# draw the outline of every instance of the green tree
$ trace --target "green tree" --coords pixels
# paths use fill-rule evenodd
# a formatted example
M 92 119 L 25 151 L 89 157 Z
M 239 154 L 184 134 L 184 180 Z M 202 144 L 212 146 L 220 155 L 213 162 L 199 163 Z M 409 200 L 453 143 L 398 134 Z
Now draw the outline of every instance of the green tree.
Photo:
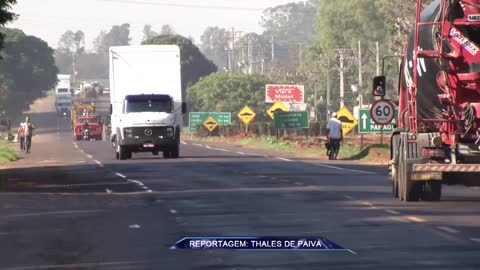
M 226 48 L 228 41 L 227 32 L 224 28 L 214 27 L 207 27 L 203 33 L 200 38 L 201 43 L 200 47 L 205 56 L 216 64 L 221 70 L 228 67 L 227 58 L 227 52 Z
M 6 24 L 16 19 L 17 17 L 18 16 L 10 11 L 12 7 L 18 1 L 14 0 L 2 0 L 4 1 L 0 1 L 0 26 L 2 26 L 2 27 Z M 3 48 L 4 40 L 5 36 L 2 34 L 0 34 L 0 49 Z
M 397 53 L 401 53 L 402 48 L 403 44 L 406 40 L 408 33 L 413 30 L 416 12 L 416 0 L 393 1 L 385 0 L 381 0 L 381 11 L 385 18 L 385 23 L 388 36 L 388 43 L 389 49 L 393 52 Z M 423 7 L 424 7 L 434 1 L 430 0 L 428 1 L 422 1 Z
M 257 119 L 265 119 L 263 112 L 268 108 L 264 101 L 265 91 L 265 84 L 269 82 L 266 77 L 257 74 L 251 75 L 236 73 L 237 74 L 215 73 L 201 79 L 201 80 L 187 89 L 188 99 L 191 111 L 210 111 L 237 112 L 241 110 L 243 106 L 248 105 L 257 113 Z
M 111 46 L 115 46 L 130 45 L 130 24 L 126 23 L 125 24 L 113 26 L 109 32 L 102 31 L 97 37 L 94 42 L 94 45 L 97 51 L 97 53 L 102 54 L 108 55 L 108 51 Z
M 262 34 L 263 39 L 267 42 L 263 48 L 269 52 L 264 54 L 268 56 L 267 61 L 272 62 L 268 64 L 269 75 L 272 78 L 279 78 L 288 76 L 287 73 L 292 73 L 303 60 L 302 55 L 305 47 L 315 41 L 315 23 L 317 16 L 317 5 L 319 0 L 312 0 L 302 2 L 290 3 L 269 8 L 264 11 L 260 24 L 264 30 Z
M 159 34 L 152 30 L 152 26 L 148 24 L 144 26 L 143 31 L 143 41 L 147 40 L 156 36 Z
M 175 33 L 175 32 L 174 28 L 170 25 L 166 24 L 161 27 L 161 30 L 160 35 L 174 35 Z
M 67 30 L 60 38 L 58 45 L 58 49 L 69 53 L 73 53 L 78 51 L 85 46 L 85 35 L 83 31 L 79 30 L 75 32 L 71 30 Z
M 308 2 L 290 3 L 269 8 L 264 11 L 260 24 L 263 27 L 264 31 L 263 35 L 270 36 L 274 36 L 279 44 L 286 43 L 297 43 L 301 42 L 306 43 L 313 41 L 315 37 L 315 30 L 314 28 L 317 11 L 316 7 L 312 1 Z
M 6 94 L 2 96 L 1 103 L 2 107 L 11 115 L 18 115 L 32 104 L 34 100 L 42 96 L 42 91 L 50 89 L 56 85 L 58 71 L 55 65 L 53 54 L 53 49 L 48 46 L 46 42 L 36 37 L 26 35 L 20 30 L 3 28 L 0 32 L 6 36 L 5 40 L 4 49 L 2 53 L 3 61 L 0 62 L 0 77 L 2 93 Z
M 356 48 L 358 40 L 362 40 L 363 44 L 367 47 L 374 47 L 375 42 L 384 42 L 386 31 L 384 25 L 385 19 L 382 14 L 377 11 L 380 9 L 380 0 L 358 0 L 354 1 L 320 1 L 317 20 L 317 39 L 322 49 L 329 53 L 333 53 L 335 48 Z
M 174 45 L 180 46 L 181 56 L 182 84 L 182 93 L 185 98 L 185 89 L 189 86 L 197 82 L 200 78 L 217 71 L 217 67 L 200 52 L 199 48 L 194 45 L 189 39 L 179 35 L 161 35 L 142 42 L 142 44 Z

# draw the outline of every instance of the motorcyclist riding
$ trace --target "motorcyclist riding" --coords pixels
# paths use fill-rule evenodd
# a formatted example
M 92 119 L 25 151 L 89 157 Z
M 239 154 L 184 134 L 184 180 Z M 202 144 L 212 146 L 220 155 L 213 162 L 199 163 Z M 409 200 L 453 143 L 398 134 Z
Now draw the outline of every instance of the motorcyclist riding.
M 85 120 L 82 128 L 83 135 L 84 139 L 89 139 L 90 134 L 89 133 L 89 125 L 87 120 Z

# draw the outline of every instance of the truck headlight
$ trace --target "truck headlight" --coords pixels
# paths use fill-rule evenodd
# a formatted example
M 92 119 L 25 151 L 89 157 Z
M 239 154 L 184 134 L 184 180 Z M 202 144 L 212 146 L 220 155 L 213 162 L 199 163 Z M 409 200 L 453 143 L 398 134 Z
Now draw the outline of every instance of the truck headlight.
M 130 128 L 126 128 L 124 129 L 125 135 L 125 137 L 127 137 L 131 138 L 133 136 L 132 131 L 132 129 Z
M 171 127 L 167 127 L 166 130 L 166 136 L 169 137 L 173 137 L 174 133 L 173 135 L 173 128 Z

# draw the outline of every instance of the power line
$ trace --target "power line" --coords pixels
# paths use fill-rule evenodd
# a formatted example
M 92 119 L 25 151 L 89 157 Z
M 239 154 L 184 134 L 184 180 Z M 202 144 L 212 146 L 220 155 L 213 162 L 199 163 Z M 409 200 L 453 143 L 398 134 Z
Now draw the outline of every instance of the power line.
M 162 6 L 177 7 L 185 8 L 200 9 L 213 9 L 220 10 L 243 11 L 253 11 L 257 12 L 266 10 L 263 8 L 257 8 L 241 7 L 219 6 L 209 5 L 187 4 L 176 3 L 166 2 L 151 2 L 139 0 L 98 0 L 101 1 L 106 2 L 123 4 L 140 5 Z

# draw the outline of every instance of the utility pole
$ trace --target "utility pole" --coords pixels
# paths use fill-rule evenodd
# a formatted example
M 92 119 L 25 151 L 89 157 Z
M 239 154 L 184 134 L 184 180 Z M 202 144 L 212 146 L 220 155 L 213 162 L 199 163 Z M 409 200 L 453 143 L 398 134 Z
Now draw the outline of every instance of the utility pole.
M 327 120 L 328 120 L 331 113 L 330 111 L 331 109 L 331 98 L 330 79 L 329 73 L 330 69 L 330 60 L 327 56 L 326 78 L 326 88 L 327 95 L 326 99 L 327 107 Z
M 361 90 L 363 86 L 362 73 L 362 59 L 361 46 L 361 42 L 359 39 L 358 44 L 358 78 L 359 82 L 358 89 L 359 97 L 361 97 Z M 360 106 L 362 105 L 361 103 Z
M 361 91 L 362 89 L 363 84 L 362 77 L 362 61 L 361 44 L 361 40 L 359 40 L 358 43 L 358 76 L 359 83 L 358 88 L 357 90 L 359 95 L 358 96 L 358 112 L 359 110 L 359 113 L 362 108 L 363 104 L 363 99 Z M 364 137 L 363 133 L 361 133 L 360 137 L 360 150 L 363 150 L 364 144 Z M 359 117 L 358 119 L 360 119 L 360 114 L 356 117 Z
M 379 76 L 380 74 L 380 58 L 379 54 L 380 56 L 379 49 L 379 42 L 376 42 L 376 76 Z
M 299 59 L 299 64 L 302 65 L 303 63 L 303 43 L 299 43 L 298 46 L 299 44 L 299 55 L 298 53 Z
M 248 74 L 252 74 L 253 70 L 253 41 L 251 37 L 249 37 L 248 40 Z
M 232 38 L 232 49 L 231 62 L 232 60 L 231 68 L 231 72 L 233 73 L 235 69 L 235 30 L 233 26 L 232 29 L 232 34 L 231 32 Z
M 271 39 L 271 62 L 274 63 L 275 61 L 275 49 L 274 36 L 272 36 Z
M 341 49 L 339 58 L 340 64 L 339 70 L 340 76 L 340 109 L 344 107 L 344 53 Z
M 76 67 L 75 69 L 76 63 L 76 57 L 77 51 L 76 51 L 72 53 L 72 73 L 73 71 L 72 78 L 72 83 L 75 87 L 76 79 Z

